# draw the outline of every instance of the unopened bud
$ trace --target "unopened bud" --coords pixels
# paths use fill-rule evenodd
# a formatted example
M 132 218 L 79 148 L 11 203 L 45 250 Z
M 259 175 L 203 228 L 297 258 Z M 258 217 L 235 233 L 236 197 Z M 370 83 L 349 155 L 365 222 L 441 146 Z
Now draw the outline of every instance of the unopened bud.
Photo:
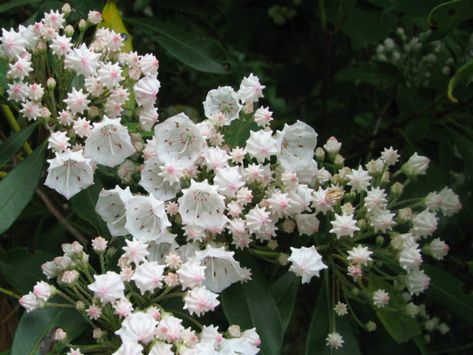
M 85 303 L 81 301 L 77 301 L 75 305 L 76 309 L 79 311 L 85 311 L 86 307 Z
M 74 33 L 74 29 L 73 26 L 69 25 L 68 25 L 64 28 L 64 32 L 67 37 L 72 37 Z
M 65 342 L 67 338 L 67 333 L 61 328 L 57 328 L 54 333 L 53 337 L 54 341 L 61 342 Z
M 395 196 L 399 196 L 403 191 L 403 184 L 396 182 L 391 187 L 391 193 Z
M 372 332 L 376 330 L 377 328 L 377 327 L 376 323 L 372 321 L 368 321 L 366 324 L 366 328 L 368 332 Z
M 47 79 L 47 88 L 50 90 L 54 90 L 56 86 L 56 80 L 52 77 L 51 77 Z
M 376 245 L 380 247 L 383 246 L 383 245 L 385 241 L 384 237 L 382 235 L 378 235 L 376 238 Z
M 315 158 L 320 161 L 323 161 L 325 158 L 325 153 L 324 149 L 320 148 L 322 147 L 317 147 L 315 151 Z
M 288 264 L 288 257 L 289 257 L 288 255 L 284 253 L 280 253 L 278 257 L 278 261 L 280 264 L 280 265 L 284 266 Z
M 88 26 L 88 24 L 86 20 L 82 19 L 81 19 L 78 26 L 80 31 L 82 32 L 86 30 Z
M 101 339 L 104 335 L 104 331 L 103 330 L 99 328 L 95 328 L 93 331 L 93 335 L 92 333 L 93 338 L 97 340 Z
M 70 14 L 72 10 L 70 5 L 69 3 L 65 3 L 62 7 L 62 9 L 61 9 L 63 14 L 67 16 L 68 15 Z
M 230 325 L 228 329 L 228 334 L 233 338 L 239 338 L 241 335 L 241 331 L 240 326 L 236 325 Z

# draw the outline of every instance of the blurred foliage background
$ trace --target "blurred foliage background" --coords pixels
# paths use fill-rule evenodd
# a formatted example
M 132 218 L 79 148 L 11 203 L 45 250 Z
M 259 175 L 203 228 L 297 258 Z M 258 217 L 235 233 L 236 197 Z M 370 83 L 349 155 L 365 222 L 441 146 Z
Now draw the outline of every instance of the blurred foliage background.
M 473 1 L 411 0 L 241 0 L 235 1 L 149 0 L 117 1 L 135 50 L 140 53 L 153 52 L 160 60 L 160 78 L 162 85 L 158 104 L 162 119 L 184 109 L 196 122 L 203 118 L 202 102 L 208 90 L 224 84 L 238 87 L 241 78 L 251 72 L 259 76 L 266 88 L 263 103 L 273 111 L 277 126 L 300 119 L 315 127 L 321 143 L 332 135 L 343 142 L 342 154 L 349 163 L 365 163 L 385 147 L 393 146 L 406 157 L 416 151 L 433 159 L 429 174 L 413 185 L 411 195 L 420 195 L 449 185 L 460 195 L 464 209 L 440 229 L 438 233 L 452 248 L 442 267 L 448 273 L 435 280 L 442 292 L 429 292 L 425 300 L 431 313 L 449 324 L 451 330 L 447 335 L 431 337 L 427 347 L 431 354 L 473 354 L 473 259 L 471 234 L 473 158 L 473 93 L 469 85 L 473 74 Z M 25 293 L 38 276 L 40 264 L 58 252 L 61 243 L 72 239 L 71 233 L 58 223 L 50 208 L 44 208 L 44 199 L 37 193 L 17 222 L 0 237 L 0 286 Z M 286 354 L 303 354 L 312 312 L 316 302 L 318 285 L 299 287 L 299 299 L 284 344 Z M 46 10 L 63 6 L 62 1 L 0 1 L 0 26 L 8 28 L 24 22 L 33 23 Z M 47 199 L 81 232 L 87 235 L 101 233 L 92 227 L 93 223 L 93 197 L 81 196 L 72 200 L 70 208 L 57 196 L 52 194 Z M 420 352 L 414 343 L 398 344 L 380 329 L 375 335 L 361 332 L 357 335 L 360 353 L 415 354 Z M 9 349 L 21 313 L 15 303 L 2 296 L 0 300 L 0 351 Z M 76 0 L 70 2 L 78 17 L 86 15 L 89 9 L 103 9 L 104 1 Z M 11 134 L 8 124 L 2 118 L 0 125 L 1 140 Z M 335 353 L 351 354 L 349 348 Z

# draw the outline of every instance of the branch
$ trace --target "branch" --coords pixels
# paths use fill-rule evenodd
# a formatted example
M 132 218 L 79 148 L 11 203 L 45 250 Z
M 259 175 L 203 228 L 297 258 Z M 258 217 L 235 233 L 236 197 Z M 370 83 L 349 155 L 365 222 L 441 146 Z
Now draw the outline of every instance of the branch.
M 41 199 L 45 204 L 48 209 L 54 216 L 65 228 L 71 235 L 83 245 L 87 245 L 88 241 L 86 237 L 81 234 L 76 228 L 72 226 L 69 222 L 54 205 L 45 192 L 44 192 L 39 188 L 35 191 Z

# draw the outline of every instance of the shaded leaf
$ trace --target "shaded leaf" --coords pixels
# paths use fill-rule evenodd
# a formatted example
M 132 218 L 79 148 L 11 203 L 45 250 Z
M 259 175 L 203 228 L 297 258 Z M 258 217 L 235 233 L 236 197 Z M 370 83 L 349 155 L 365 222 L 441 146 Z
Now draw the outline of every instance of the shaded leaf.
M 328 297 L 328 281 L 327 272 L 324 272 L 322 287 L 320 288 L 316 304 L 307 335 L 306 344 L 305 355 L 311 355 L 315 354 L 320 355 L 359 355 L 361 354 L 357 340 L 351 324 L 346 316 L 342 318 L 338 317 L 336 319 L 336 331 L 341 334 L 344 340 L 343 347 L 335 351 L 334 349 L 330 348 L 326 345 L 326 337 L 331 331 L 329 328 L 329 309 L 330 309 Z
M 459 69 L 457 71 L 454 75 L 449 81 L 447 91 L 447 98 L 451 101 L 457 104 L 458 100 L 453 94 L 454 89 L 459 85 L 464 85 L 470 83 L 473 77 L 473 60 L 471 60 L 465 64 Z
M 82 191 L 77 194 L 70 199 L 70 205 L 73 211 L 82 219 L 90 224 L 94 228 L 96 232 L 104 237 L 109 237 L 110 235 L 107 227 L 105 223 L 95 211 L 95 207 L 98 199 L 98 196 L 103 187 L 101 180 L 100 180 L 96 174 L 94 181 L 94 184 Z
M 4 251 L 0 255 L 0 273 L 5 281 L 9 283 L 12 287 L 20 293 L 25 294 L 29 292 L 37 281 L 39 281 L 44 278 L 44 276 L 41 271 L 41 266 L 43 263 L 52 259 L 52 255 L 40 250 L 30 251 L 25 248 L 15 248 Z
M 225 138 L 225 142 L 232 148 L 239 146 L 240 147 L 244 147 L 246 144 L 246 142 L 250 136 L 250 131 L 254 131 L 258 130 L 258 127 L 252 116 L 242 114 L 242 117 L 233 121 L 230 125 L 223 128 L 223 133 Z
M 473 2 L 470 0 L 451 0 L 438 5 L 432 9 L 428 15 L 427 20 L 430 27 L 436 31 L 438 35 L 444 35 L 463 22 L 469 19 L 473 18 Z
M 0 144 L 0 168 L 4 166 L 15 154 L 27 140 L 33 132 L 36 127 L 39 123 L 35 123 L 18 132 L 13 133 L 10 137 Z
M 69 342 L 73 340 L 82 333 L 87 327 L 87 323 L 75 309 L 57 308 L 43 308 L 27 313 L 25 312 L 21 318 L 16 331 L 11 350 L 11 355 L 28 355 L 44 354 L 48 352 L 50 343 L 49 337 L 52 330 L 58 327 L 62 328 L 67 332 Z
M 240 262 L 245 266 L 250 268 L 252 272 L 252 280 L 243 284 L 237 283 L 226 289 L 221 295 L 222 304 L 227 320 L 232 324 L 237 324 L 246 329 L 250 328 L 249 323 L 254 327 L 261 338 L 262 343 L 261 348 L 262 354 L 271 355 L 275 355 L 280 354 L 282 342 L 281 318 L 274 298 L 270 291 L 270 288 L 265 278 L 252 258 L 246 254 L 241 254 L 239 258 Z
M 42 145 L 35 149 L 35 151 L 24 160 L 16 167 L 8 173 L 6 177 L 0 181 L 0 214 L 2 217 L 0 220 L 0 233 L 5 232 L 13 223 L 27 205 L 31 199 L 39 182 L 40 177 L 43 165 L 46 147 L 45 142 Z
M 275 282 L 271 286 L 271 292 L 275 300 L 280 312 L 281 318 L 281 324 L 283 335 L 284 335 L 291 320 L 297 295 L 298 287 L 299 289 L 300 280 L 293 272 L 287 272 L 282 276 Z
M 185 64 L 199 71 L 218 74 L 222 74 L 227 72 L 221 62 L 222 58 L 225 58 L 226 54 L 219 42 L 213 39 L 197 34 L 192 31 L 185 31 L 174 24 L 159 22 L 159 21 L 144 19 L 127 19 L 126 21 L 133 25 L 142 29 L 155 41 L 166 50 L 169 54 Z
M 388 292 L 390 296 L 389 307 L 376 309 L 376 314 L 386 330 L 397 343 L 404 343 L 416 336 L 421 334 L 420 328 L 415 319 L 414 319 L 399 310 L 405 309 L 406 303 L 400 294 L 396 291 L 392 285 L 377 277 L 371 276 L 369 279 L 369 289 L 373 292 L 379 289 L 383 289 Z
M 471 324 L 473 324 L 473 296 L 465 294 L 462 289 L 461 282 L 460 280 L 451 274 L 431 265 L 425 264 L 424 269 L 425 271 L 431 279 L 427 294 L 428 298 L 450 311 L 454 315 L 466 321 Z
M 40 0 L 13 0 L 0 5 L 0 13 L 5 12 L 7 11 L 21 6 L 28 5 L 38 2 L 42 1 Z

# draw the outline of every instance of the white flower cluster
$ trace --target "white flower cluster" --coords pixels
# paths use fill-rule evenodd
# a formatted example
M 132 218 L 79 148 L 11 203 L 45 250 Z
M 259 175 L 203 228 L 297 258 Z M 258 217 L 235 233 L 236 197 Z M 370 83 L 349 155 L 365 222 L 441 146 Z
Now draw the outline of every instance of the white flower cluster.
M 260 341 L 254 328 L 241 332 L 237 326 L 232 326 L 226 337 L 214 326 L 205 326 L 198 332 L 182 324 L 184 319 L 165 309 L 165 300 L 172 298 L 182 298 L 184 303 L 183 309 L 193 316 L 199 317 L 206 312 L 213 311 L 220 303 L 215 292 L 219 292 L 235 278 L 239 278 L 243 271 L 233 257 L 233 253 L 209 246 L 203 251 L 191 251 L 186 247 L 166 254 L 162 259 L 163 251 L 156 245 L 150 245 L 138 240 L 127 241 L 118 263 L 119 273 L 105 269 L 105 265 L 113 269 L 109 262 L 111 257 L 107 253 L 107 241 L 100 236 L 92 241 L 93 249 L 100 259 L 102 274 L 96 273 L 89 261 L 89 257 L 79 243 L 63 244 L 64 255 L 42 265 L 43 272 L 48 280 L 56 281 L 56 287 L 43 281 L 37 283 L 31 292 L 21 298 L 20 303 L 28 312 L 43 307 L 56 304 L 50 302 L 52 297 L 56 296 L 63 299 L 64 304 L 75 308 L 95 326 L 94 336 L 104 352 L 118 355 L 141 354 L 222 354 L 257 354 Z M 107 341 L 106 333 L 118 336 L 121 341 L 121 346 L 114 350 Z M 73 349 L 70 354 L 81 354 L 80 349 Z M 121 325 L 117 331 L 112 331 L 117 323 Z M 68 334 L 62 334 L 62 339 L 66 338 Z
M 204 327 L 200 334 L 182 325 L 181 319 L 162 308 L 162 302 L 171 297 L 181 297 L 189 315 L 198 317 L 219 305 L 218 294 L 233 283 L 247 281 L 252 273 L 237 262 L 231 249 L 240 249 L 264 260 L 285 264 L 306 283 L 326 269 L 337 289 L 352 293 L 351 298 L 380 309 L 391 305 L 390 288 L 416 296 L 429 286 L 429 278 L 420 267 L 425 255 L 441 260 L 448 252 L 448 244 L 433 236 L 440 215 L 450 216 L 462 208 L 458 196 L 449 188 L 414 199 L 403 199 L 404 188 L 418 176 L 426 174 L 430 159 L 415 153 L 401 166 L 398 151 L 387 147 L 377 159 L 353 168 L 345 166 L 340 141 L 331 136 L 322 147 L 317 147 L 317 132 L 301 120 L 274 132 L 270 127 L 272 112 L 258 103 L 265 88 L 253 73 L 243 79 L 238 90 L 225 86 L 209 91 L 203 103 L 204 121 L 197 124 L 182 112 L 157 124 L 156 96 L 161 85 L 157 79 L 158 62 L 154 56 L 119 52 L 123 41 L 118 34 L 100 27 L 89 45 L 71 42 L 72 29 L 63 26 L 68 11 L 47 13 L 42 21 L 17 31 L 3 31 L 2 50 L 12 63 L 7 77 L 12 79 L 9 91 L 10 98 L 22 106 L 21 112 L 29 119 L 42 118 L 51 130 L 49 145 L 56 155 L 50 162 L 46 184 L 68 198 L 92 184 L 95 164 L 113 167 L 122 164 L 117 173 L 140 166 L 139 182 L 121 179 L 127 186 L 101 190 L 95 210 L 106 223 L 112 237 L 126 237 L 118 267 L 105 263 L 107 244 L 103 238 L 94 239 L 93 247 L 100 257 L 101 273 L 91 272 L 88 256 L 77 243 L 64 246 L 65 255 L 43 265 L 45 276 L 57 279 L 57 288 L 42 282 L 20 301 L 27 311 L 47 305 L 50 296 L 57 295 L 70 302 L 101 329 L 111 317 L 118 319 L 122 327 L 115 333 L 123 343 L 115 354 L 170 354 L 174 351 L 181 354 L 253 354 L 258 351 L 259 339 L 254 330 L 243 332 L 228 331 L 229 337 L 223 337 L 214 327 Z M 43 77 L 48 93 L 35 78 L 34 58 L 49 49 L 61 70 L 70 74 L 70 81 L 56 83 L 50 75 Z M 130 104 L 138 106 L 141 129 L 153 130 L 153 136 L 146 143 L 134 144 L 128 128 L 119 122 Z M 291 243 L 290 256 L 277 251 L 279 239 L 295 232 L 301 237 Z M 326 339 L 328 346 L 339 349 L 343 344 L 343 337 L 332 328 Z M 347 314 L 350 305 L 331 298 L 334 311 L 340 316 Z M 381 278 L 389 287 L 373 287 L 370 281 Z M 97 24 L 100 14 L 90 13 L 89 24 Z M 369 320 L 365 329 L 373 331 L 377 325 Z M 235 144 L 235 134 L 243 134 L 240 145 Z M 312 237 L 325 236 L 315 247 Z M 134 99 L 128 101 L 128 88 L 132 88 Z M 252 127 L 247 133 L 242 127 Z
M 427 86 L 436 80 L 432 77 L 441 73 L 447 76 L 451 73 L 454 67 L 455 61 L 452 57 L 447 44 L 442 40 L 431 41 L 432 34 L 431 30 L 420 33 L 419 35 L 408 38 L 403 28 L 398 28 L 396 32 L 396 38 L 389 37 L 377 46 L 376 53 L 373 58 L 377 61 L 388 63 L 394 66 L 399 70 L 409 87 Z
M 56 156 L 49 160 L 48 176 L 45 184 L 69 198 L 93 183 L 93 175 L 96 164 L 112 167 L 119 165 L 136 152 L 131 135 L 121 121 L 122 115 L 129 115 L 134 106 L 139 106 L 139 121 L 142 129 L 150 129 L 159 118 L 155 104 L 160 85 L 157 78 L 159 63 L 152 53 L 141 56 L 136 53 L 121 53 L 123 39 L 121 35 L 104 27 L 96 28 L 94 37 L 89 45 L 80 41 L 88 27 L 93 26 L 100 22 L 100 13 L 90 12 L 88 23 L 81 23 L 77 40 L 74 36 L 75 29 L 70 25 L 66 25 L 66 20 L 71 10 L 69 6 L 65 6 L 62 11 L 52 11 L 45 14 L 42 20 L 26 27 L 20 26 L 18 30 L 3 30 L 0 39 L 0 51 L 10 62 L 7 76 L 9 83 L 7 92 L 10 100 L 19 106 L 19 112 L 28 120 L 42 120 L 50 131 L 49 146 Z M 130 98 L 130 89 L 134 94 Z

